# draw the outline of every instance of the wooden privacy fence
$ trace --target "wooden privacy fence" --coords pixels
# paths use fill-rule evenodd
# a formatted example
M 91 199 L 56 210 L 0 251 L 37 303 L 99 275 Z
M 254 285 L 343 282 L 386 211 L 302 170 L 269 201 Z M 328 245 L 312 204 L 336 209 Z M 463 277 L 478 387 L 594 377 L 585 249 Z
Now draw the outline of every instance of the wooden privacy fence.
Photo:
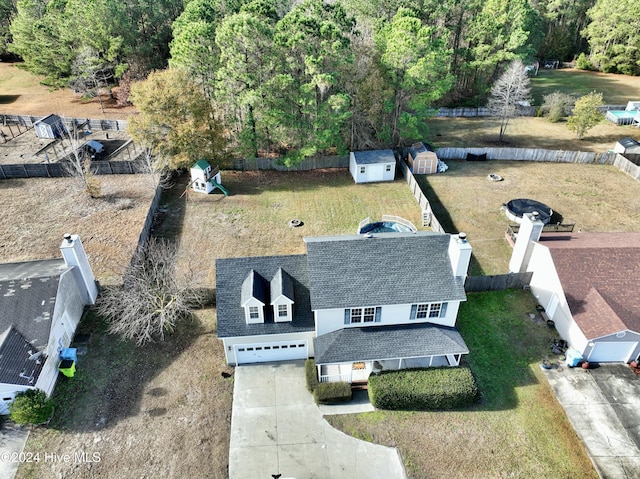
M 465 283 L 465 290 L 467 293 L 489 291 L 496 291 L 508 289 L 522 289 L 529 286 L 533 272 L 527 272 L 525 273 L 513 273 L 496 275 L 478 276 L 467 276 Z
M 469 107 L 447 108 L 442 107 L 437 110 L 436 117 L 463 117 L 467 118 L 472 117 L 490 117 L 492 115 L 487 107 Z M 518 107 L 518 116 L 535 116 L 536 112 L 536 107 L 532 106 L 527 107 Z
M 402 174 L 406 181 L 412 193 L 422 210 L 422 226 L 431 226 L 432 230 L 437 232 L 446 233 L 446 232 L 434 214 L 429 201 L 424 194 L 414 176 L 408 167 L 402 159 L 397 158 L 397 162 Z
M 233 169 L 242 171 L 263 170 L 292 171 L 302 171 L 325 168 L 349 168 L 349 156 L 329 156 L 327 157 L 315 157 L 306 159 L 293 167 L 289 167 L 279 164 L 280 158 L 266 158 L 244 159 L 235 159 L 233 165 Z
M 0 165 L 0 179 L 46 178 L 71 176 L 61 161 L 60 163 L 24 164 Z M 98 175 L 148 173 L 148 169 L 146 163 L 140 160 L 124 160 L 120 161 L 91 161 L 91 170 Z
M 613 164 L 617 154 L 613 152 L 598 153 L 594 152 L 570 151 L 521 148 L 457 148 L 445 147 L 437 149 L 438 158 L 442 160 L 447 160 L 466 159 L 467 154 L 480 155 L 487 154 L 487 160 L 504 160 L 527 161 L 573 163 Z

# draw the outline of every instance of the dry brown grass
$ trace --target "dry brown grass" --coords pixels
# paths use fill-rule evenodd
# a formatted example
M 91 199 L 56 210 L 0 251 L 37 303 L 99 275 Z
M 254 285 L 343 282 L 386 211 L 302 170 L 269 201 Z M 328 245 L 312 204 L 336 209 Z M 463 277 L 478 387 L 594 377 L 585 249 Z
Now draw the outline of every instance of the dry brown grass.
M 605 120 L 588 132 L 583 140 L 577 140 L 575 133 L 568 130 L 565 122 L 551 123 L 546 118 L 534 117 L 522 117 L 511 120 L 505 135 L 505 143 L 498 143 L 499 124 L 497 120 L 489 118 L 436 118 L 428 121 L 435 147 L 502 147 L 535 148 L 557 150 L 605 152 L 612 149 L 618 139 L 628 136 L 636 137 L 640 134 L 639 129 L 631 126 L 618 126 Z
M 492 161 L 482 162 L 448 161 L 449 170 L 443 174 L 418 177 L 428 198 L 433 201 L 437 216 L 449 232 L 466 231 L 473 247 L 476 260 L 472 273 L 496 274 L 508 272 L 508 261 L 512 250 L 503 237 L 509 222 L 500 206 L 514 198 L 530 198 L 543 202 L 563 217 L 563 223 L 576 223 L 575 231 L 640 231 L 640 183 L 611 166 L 603 165 L 524 162 L 516 161 Z M 500 182 L 489 181 L 486 176 L 491 173 L 498 174 L 505 179 Z
M 133 107 L 119 107 L 105 94 L 103 98 L 105 105 L 104 115 L 97 100 L 83 101 L 80 95 L 75 94 L 69 89 L 52 90 L 40 84 L 43 77 L 35 76 L 20 68 L 18 63 L 0 62 L 0 113 L 42 116 L 53 113 L 63 116 L 79 118 L 91 118 L 124 119 L 134 111 Z
M 104 283 L 118 282 L 124 268 L 128 264 L 136 245 L 154 193 L 147 178 L 142 175 L 98 176 L 101 187 L 101 198 L 90 199 L 79 184 L 71 178 L 0 180 L 0 197 L 2 204 L 0 236 L 0 262 L 13 262 L 60 257 L 59 247 L 65 233 L 79 234 L 82 240 L 97 279 Z

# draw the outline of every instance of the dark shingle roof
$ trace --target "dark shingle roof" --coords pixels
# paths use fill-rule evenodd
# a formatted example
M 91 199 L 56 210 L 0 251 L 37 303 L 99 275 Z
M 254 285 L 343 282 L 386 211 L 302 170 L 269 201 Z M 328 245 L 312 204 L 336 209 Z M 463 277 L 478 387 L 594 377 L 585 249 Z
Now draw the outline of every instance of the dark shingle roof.
M 14 384 L 18 385 L 31 386 L 35 385 L 44 363 L 44 358 L 39 358 L 29 359 L 33 355 L 37 353 L 37 349 L 32 345 L 12 326 L 0 334 L 0 383 Z
M 350 327 L 334 331 L 314 338 L 315 360 L 316 364 L 329 364 L 345 362 L 424 357 L 433 355 L 456 354 L 468 354 L 468 349 L 460 333 L 454 328 L 446 327 L 425 323 L 387 326 L 361 327 Z
M 359 165 L 375 164 L 384 163 L 395 162 L 395 157 L 393 151 L 389 149 L 384 150 L 380 150 L 360 151 L 353 152 L 356 164 Z
M 427 152 L 434 152 L 434 150 L 431 146 L 431 145 L 423 143 L 424 142 L 419 142 L 411 145 L 409 149 L 409 153 L 414 160 L 420 153 Z
M 427 232 L 375 235 L 371 238 L 356 236 L 306 238 L 311 286 L 312 309 L 325 309 L 457 300 L 466 300 L 462 278 L 454 278 L 448 251 L 450 235 Z
M 289 299 L 293 301 L 294 299 L 294 289 L 293 280 L 289 274 L 280 267 L 272 279 L 270 284 L 271 290 L 271 301 L 282 295 Z
M 0 264 L 0 331 L 4 331 L 11 326 L 15 327 L 25 339 L 35 347 L 39 349 L 45 348 L 49 339 L 51 324 L 61 274 L 70 269 L 65 263 L 63 259 L 34 261 L 20 263 Z
M 541 236 L 541 244 L 548 247 L 574 320 L 588 339 L 594 339 L 628 329 L 640 333 L 640 297 L 637 292 L 640 281 L 640 233 L 554 233 Z
M 227 337 L 307 332 L 315 329 L 314 317 L 310 307 L 309 288 L 309 281 L 306 255 L 292 255 L 288 256 L 254 257 L 220 259 L 216 260 L 216 290 L 218 323 L 217 327 L 218 337 L 223 338 Z M 265 323 L 246 325 L 245 314 L 241 304 L 241 292 L 242 284 L 249 272 L 253 270 L 264 278 L 273 278 L 280 267 L 292 278 L 294 302 L 293 310 L 294 316 L 292 322 L 274 322 L 272 307 L 265 307 Z
M 268 304 L 269 291 L 268 282 L 258 273 L 253 270 L 250 270 L 242 284 L 241 293 L 241 304 L 245 304 L 249 299 L 254 298 L 264 304 Z

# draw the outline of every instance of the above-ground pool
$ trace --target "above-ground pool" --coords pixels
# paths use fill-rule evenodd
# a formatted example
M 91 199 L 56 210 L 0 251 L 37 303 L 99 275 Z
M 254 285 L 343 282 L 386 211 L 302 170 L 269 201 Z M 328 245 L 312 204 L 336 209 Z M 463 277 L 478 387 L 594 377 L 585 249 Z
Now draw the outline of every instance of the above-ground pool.
M 634 119 L 636 116 L 640 116 L 640 111 L 636 110 L 609 110 L 606 114 L 606 118 L 612 122 L 617 125 L 629 125 L 633 124 Z
M 414 232 L 410 227 L 399 223 L 393 222 L 377 222 L 373 223 L 370 223 L 362 227 L 359 232 L 360 234 L 373 233 L 383 233 L 406 232 Z
M 553 212 L 551 208 L 544 204 L 535 200 L 527 199 L 515 199 L 508 202 L 506 206 L 506 214 L 507 218 L 519 224 L 521 223 L 523 214 L 537 212 L 541 221 L 545 224 L 549 223 Z
M 382 221 L 376 222 L 371 222 L 369 218 L 368 218 L 361 222 L 358 230 L 358 234 L 377 233 L 415 233 L 418 229 L 409 221 L 400 217 L 383 215 Z

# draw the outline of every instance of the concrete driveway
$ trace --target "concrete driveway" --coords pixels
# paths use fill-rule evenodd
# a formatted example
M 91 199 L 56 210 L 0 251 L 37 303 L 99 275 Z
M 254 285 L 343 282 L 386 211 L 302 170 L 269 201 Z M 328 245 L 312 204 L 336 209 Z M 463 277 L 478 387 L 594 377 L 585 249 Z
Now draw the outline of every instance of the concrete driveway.
M 18 426 L 16 424 L 7 421 L 0 430 L 0 478 L 5 479 L 14 479 L 21 461 L 19 456 L 24 450 L 29 434 L 29 429 Z
M 305 386 L 304 361 L 292 361 L 280 363 L 271 363 L 236 367 L 235 374 L 229 461 L 229 479 L 271 479 L 273 475 L 281 474 L 283 479 L 373 479 L 406 478 L 403 466 L 396 449 L 361 441 L 335 430 L 326 422 Z
M 584 444 L 588 454 L 601 478 L 606 479 L 640 479 L 640 380 L 627 365 L 620 364 L 602 364 L 593 369 L 569 368 L 552 369 L 544 371 L 549 382 L 573 427 Z

